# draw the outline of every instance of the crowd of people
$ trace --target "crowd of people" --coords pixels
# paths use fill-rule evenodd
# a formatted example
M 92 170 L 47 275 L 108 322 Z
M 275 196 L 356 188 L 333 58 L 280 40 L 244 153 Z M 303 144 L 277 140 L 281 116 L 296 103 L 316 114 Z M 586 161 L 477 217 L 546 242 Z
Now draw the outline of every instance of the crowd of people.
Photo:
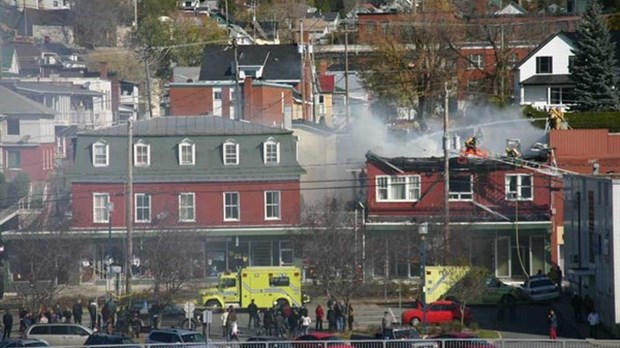
M 89 320 L 88 325 L 92 330 L 111 333 L 118 332 L 130 333 L 129 329 L 137 319 L 137 314 L 129 312 L 126 307 L 118 307 L 114 300 L 110 299 L 105 301 L 100 305 L 96 298 L 89 302 L 85 309 L 80 298 L 71 307 L 67 306 L 63 307 L 58 303 L 51 307 L 42 304 L 37 311 L 30 311 L 25 308 L 21 308 L 18 313 L 19 319 L 19 328 L 20 336 L 24 336 L 27 329 L 33 324 L 60 323 L 68 323 L 83 324 L 84 315 L 87 313 Z M 3 316 L 4 336 L 10 339 L 10 327 L 12 327 L 12 314 L 7 310 Z
M 247 307 L 248 317 L 248 330 L 253 330 L 258 334 L 290 338 L 300 335 L 308 334 L 313 323 L 315 331 L 324 331 L 323 322 L 327 322 L 326 329 L 330 332 L 344 332 L 347 328 L 352 331 L 354 320 L 353 308 L 350 303 L 345 310 L 344 304 L 331 296 L 326 305 L 327 313 L 321 304 L 316 305 L 314 324 L 308 309 L 304 304 L 300 307 L 283 304 L 276 304 L 270 309 L 260 311 L 253 300 Z M 237 340 L 240 330 L 236 311 L 231 305 L 222 313 L 221 317 L 223 336 L 227 341 Z

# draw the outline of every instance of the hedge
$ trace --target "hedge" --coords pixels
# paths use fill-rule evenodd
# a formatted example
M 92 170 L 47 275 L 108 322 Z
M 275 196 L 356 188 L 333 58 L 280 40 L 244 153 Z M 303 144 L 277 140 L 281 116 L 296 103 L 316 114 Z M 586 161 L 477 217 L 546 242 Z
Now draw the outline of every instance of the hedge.
M 565 117 L 570 127 L 574 129 L 607 129 L 611 132 L 620 132 L 620 111 L 611 111 L 607 112 L 584 112 L 566 113 Z M 549 115 L 547 112 L 536 109 L 530 106 L 526 106 L 523 110 L 523 115 L 527 117 L 536 118 L 545 118 Z M 540 128 L 545 128 L 546 120 L 538 120 L 531 123 Z

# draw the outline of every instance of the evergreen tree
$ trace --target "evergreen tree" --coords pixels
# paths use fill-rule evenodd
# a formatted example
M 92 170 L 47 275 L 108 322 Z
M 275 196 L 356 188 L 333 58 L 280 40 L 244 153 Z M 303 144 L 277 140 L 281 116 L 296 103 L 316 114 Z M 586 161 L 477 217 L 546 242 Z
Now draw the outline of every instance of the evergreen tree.
M 617 110 L 619 106 L 619 100 L 616 88 L 617 80 L 615 73 L 616 67 L 615 44 L 611 42 L 611 38 L 601 13 L 601 9 L 596 0 L 592 1 L 583 15 L 577 33 L 577 41 L 573 52 L 575 56 L 571 68 L 571 78 L 575 84 L 575 105 L 572 109 L 578 111 L 604 111 Z

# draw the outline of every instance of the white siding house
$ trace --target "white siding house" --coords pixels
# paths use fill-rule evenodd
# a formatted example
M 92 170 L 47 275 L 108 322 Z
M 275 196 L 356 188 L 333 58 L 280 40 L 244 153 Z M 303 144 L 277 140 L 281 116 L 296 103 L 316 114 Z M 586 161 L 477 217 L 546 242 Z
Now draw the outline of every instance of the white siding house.
M 572 51 L 574 47 L 575 33 L 560 32 L 551 36 L 535 49 L 518 64 L 516 68 L 515 88 L 516 98 L 523 105 L 531 105 L 537 108 L 547 110 L 552 107 L 565 108 L 573 102 L 574 85 L 570 79 L 570 73 L 569 68 L 570 60 L 573 55 Z
M 564 198 L 564 234 L 566 258 L 564 268 L 572 290 L 584 296 L 589 295 L 594 301 L 596 309 L 600 315 L 602 324 L 612 331 L 617 330 L 620 323 L 620 177 L 571 175 L 565 177 Z

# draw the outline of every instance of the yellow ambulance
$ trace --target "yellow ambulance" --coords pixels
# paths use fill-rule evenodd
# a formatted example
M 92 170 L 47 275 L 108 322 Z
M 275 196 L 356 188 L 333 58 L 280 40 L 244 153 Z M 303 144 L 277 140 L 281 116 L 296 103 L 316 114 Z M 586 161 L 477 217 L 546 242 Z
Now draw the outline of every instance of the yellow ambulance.
M 218 276 L 218 286 L 201 290 L 197 305 L 213 308 L 223 308 L 231 305 L 236 308 L 246 308 L 253 299 L 259 308 L 270 308 L 275 304 L 301 307 L 302 303 L 301 282 L 301 270 L 296 267 L 269 267 L 256 266 L 243 268 L 237 273 L 223 273 Z

